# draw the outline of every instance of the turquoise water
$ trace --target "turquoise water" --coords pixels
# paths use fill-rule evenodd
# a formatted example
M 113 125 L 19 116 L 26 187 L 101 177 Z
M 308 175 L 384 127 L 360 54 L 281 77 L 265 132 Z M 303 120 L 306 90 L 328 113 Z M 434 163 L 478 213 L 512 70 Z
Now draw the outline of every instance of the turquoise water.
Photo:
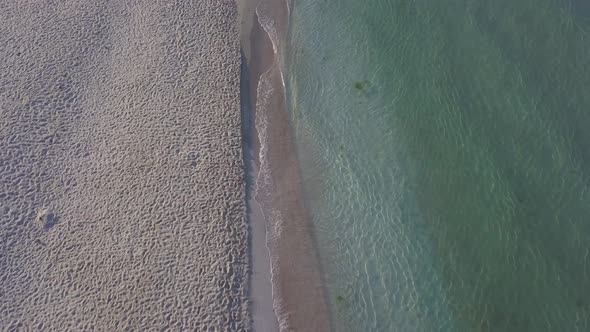
M 291 3 L 290 29 L 286 43 L 285 78 L 305 183 L 308 204 L 314 224 L 336 331 L 590 331 L 590 7 L 581 1 L 549 0 L 452 0 L 444 1 L 408 0 L 298 0 Z

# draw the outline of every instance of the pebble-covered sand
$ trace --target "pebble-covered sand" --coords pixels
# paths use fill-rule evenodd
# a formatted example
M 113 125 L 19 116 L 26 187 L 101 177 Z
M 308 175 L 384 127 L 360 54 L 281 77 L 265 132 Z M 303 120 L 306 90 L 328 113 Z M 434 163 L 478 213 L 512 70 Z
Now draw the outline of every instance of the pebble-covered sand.
M 248 260 L 241 147 L 239 91 L 240 57 L 236 0 L 158 1 L 4 0 L 0 2 L 0 329 L 64 331 L 162 330 L 242 330 L 250 328 L 246 295 Z

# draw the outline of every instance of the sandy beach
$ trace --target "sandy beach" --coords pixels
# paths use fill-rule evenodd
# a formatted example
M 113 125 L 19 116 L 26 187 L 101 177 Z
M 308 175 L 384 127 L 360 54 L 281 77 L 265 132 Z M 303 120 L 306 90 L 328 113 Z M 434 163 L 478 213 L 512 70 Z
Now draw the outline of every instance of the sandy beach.
M 235 0 L 114 2 L 8 0 L 0 4 L 0 236 L 0 324 L 1 328 L 62 331 L 175 330 L 248 330 L 250 326 L 247 300 L 248 252 L 239 96 L 240 52 L 237 11 Z

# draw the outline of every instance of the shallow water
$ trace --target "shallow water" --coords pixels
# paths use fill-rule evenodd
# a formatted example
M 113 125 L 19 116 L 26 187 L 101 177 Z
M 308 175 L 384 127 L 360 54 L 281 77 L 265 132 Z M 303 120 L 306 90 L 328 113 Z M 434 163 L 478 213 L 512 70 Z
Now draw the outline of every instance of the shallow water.
M 584 331 L 590 329 L 590 245 L 589 201 L 590 131 L 590 93 L 589 7 L 581 2 L 550 0 L 495 1 L 299 0 L 291 3 L 290 29 L 285 50 L 285 79 L 307 196 L 305 201 L 311 211 L 330 300 L 335 331 Z

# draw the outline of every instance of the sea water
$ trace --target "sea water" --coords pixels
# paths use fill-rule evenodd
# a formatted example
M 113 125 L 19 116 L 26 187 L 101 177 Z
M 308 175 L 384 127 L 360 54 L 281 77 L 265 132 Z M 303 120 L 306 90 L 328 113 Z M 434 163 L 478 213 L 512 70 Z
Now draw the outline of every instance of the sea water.
M 311 215 L 336 331 L 589 331 L 590 325 L 590 11 L 583 1 L 549 0 L 370 0 L 299 0 L 290 2 L 290 25 L 284 51 L 284 77 L 306 194 L 305 201 Z

